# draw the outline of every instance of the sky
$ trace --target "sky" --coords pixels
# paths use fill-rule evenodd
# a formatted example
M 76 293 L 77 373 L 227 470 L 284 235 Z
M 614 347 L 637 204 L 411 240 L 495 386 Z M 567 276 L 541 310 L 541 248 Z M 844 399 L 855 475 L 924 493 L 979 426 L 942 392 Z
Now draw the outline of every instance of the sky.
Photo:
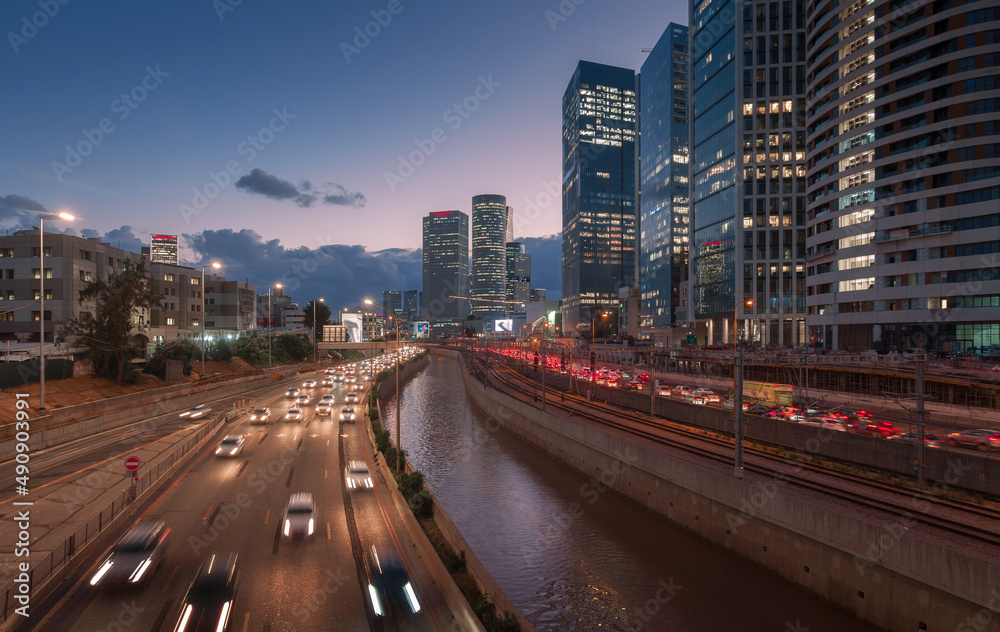
M 46 230 L 71 231 L 137 251 L 151 233 L 181 235 L 181 260 L 191 266 L 220 260 L 227 276 L 265 287 L 281 281 L 301 305 L 318 296 L 348 307 L 388 289 L 420 289 L 421 217 L 432 211 L 455 209 L 470 213 L 472 196 L 487 193 L 503 194 L 514 209 L 514 233 L 533 257 L 532 285 L 560 296 L 561 164 L 561 97 L 580 58 L 637 69 L 670 22 L 687 24 L 687 3 L 646 0 L 510 0 L 506 2 L 394 0 L 341 1 L 181 0 L 159 3 L 65 0 L 5 0 L 0 6 L 0 74 L 9 90 L 0 109 L 0 231 L 33 226 L 30 211 L 68 210 L 79 218 L 73 222 L 46 222 Z

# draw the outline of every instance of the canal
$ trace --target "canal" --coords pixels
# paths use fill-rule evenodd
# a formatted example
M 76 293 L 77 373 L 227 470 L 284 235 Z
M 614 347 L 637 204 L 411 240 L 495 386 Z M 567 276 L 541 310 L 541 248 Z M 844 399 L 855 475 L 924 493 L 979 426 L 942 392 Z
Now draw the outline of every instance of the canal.
M 718 547 L 707 542 L 570 469 L 487 420 L 465 396 L 459 360 L 431 355 L 428 367 L 402 388 L 402 431 L 404 448 L 458 528 L 508 596 L 541 631 L 634 630 L 684 632 L 809 632 L 834 631 L 874 632 L 879 629 Z M 395 400 L 385 410 L 385 419 L 393 419 Z

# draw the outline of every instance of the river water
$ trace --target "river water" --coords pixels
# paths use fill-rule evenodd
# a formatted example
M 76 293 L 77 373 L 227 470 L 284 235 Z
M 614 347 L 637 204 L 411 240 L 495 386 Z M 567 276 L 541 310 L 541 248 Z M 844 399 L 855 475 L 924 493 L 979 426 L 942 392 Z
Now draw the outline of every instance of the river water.
M 490 423 L 465 395 L 459 360 L 431 355 L 428 367 L 403 387 L 401 431 L 410 462 L 418 469 L 473 549 L 508 596 L 541 631 L 635 630 L 685 632 L 876 632 L 876 628 L 683 529 L 560 464 L 532 446 Z M 394 399 L 385 410 L 385 419 L 394 419 Z

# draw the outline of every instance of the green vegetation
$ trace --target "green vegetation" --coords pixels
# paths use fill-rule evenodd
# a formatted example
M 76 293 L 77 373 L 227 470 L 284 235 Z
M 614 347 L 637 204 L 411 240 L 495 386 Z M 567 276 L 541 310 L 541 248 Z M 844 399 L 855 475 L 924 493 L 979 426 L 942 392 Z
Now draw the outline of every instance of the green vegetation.
M 157 376 L 161 379 L 165 379 L 168 362 L 173 361 L 183 361 L 183 375 L 190 375 L 193 369 L 192 360 L 200 358 L 201 348 L 191 339 L 182 338 L 169 341 L 158 346 L 154 354 L 147 363 L 144 372 Z

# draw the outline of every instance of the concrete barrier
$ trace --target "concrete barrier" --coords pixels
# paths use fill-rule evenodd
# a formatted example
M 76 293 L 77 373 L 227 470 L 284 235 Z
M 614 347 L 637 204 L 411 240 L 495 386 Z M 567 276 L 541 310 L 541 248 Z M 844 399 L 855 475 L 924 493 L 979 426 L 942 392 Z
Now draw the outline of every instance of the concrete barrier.
M 600 429 L 546 414 L 532 405 L 485 386 L 464 370 L 465 387 L 472 401 L 483 413 L 513 433 L 586 476 L 597 476 L 604 484 L 679 525 L 774 572 L 890 632 L 911 632 L 918 629 L 1000 631 L 1000 564 L 950 546 L 946 540 L 932 541 L 912 532 L 905 518 L 891 524 L 876 523 L 785 493 L 779 480 L 750 477 L 742 480 L 672 455 L 667 459 L 663 453 Z M 456 352 L 434 350 L 440 354 L 456 357 Z

